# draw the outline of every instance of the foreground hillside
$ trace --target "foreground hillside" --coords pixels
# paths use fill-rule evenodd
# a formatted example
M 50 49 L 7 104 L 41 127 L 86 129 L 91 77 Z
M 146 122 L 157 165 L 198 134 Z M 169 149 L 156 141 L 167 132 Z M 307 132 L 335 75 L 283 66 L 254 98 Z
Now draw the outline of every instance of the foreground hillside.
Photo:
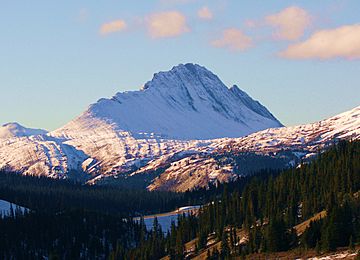
M 65 182 L 59 187 L 59 182 L 46 179 L 38 179 L 44 184 L 48 183 L 46 190 L 42 185 L 33 185 L 34 178 L 5 174 L 0 189 L 0 194 L 10 194 L 20 206 L 37 205 L 37 210 L 14 214 L 0 218 L 0 258 L 5 259 L 24 258 L 24 252 L 32 258 L 47 257 L 58 257 L 64 259 L 158 259 L 166 257 L 173 259 L 195 258 L 205 255 L 208 259 L 253 258 L 266 256 L 287 255 L 324 255 L 344 247 L 352 251 L 360 241 L 360 141 L 339 143 L 310 163 L 304 163 L 300 166 L 283 172 L 269 171 L 251 177 L 241 178 L 230 184 L 224 184 L 205 190 L 178 194 L 141 191 L 137 196 L 134 191 L 127 196 L 125 190 L 120 195 L 124 200 L 116 196 L 116 190 L 94 187 L 78 186 L 73 196 L 67 191 L 69 183 Z M 155 217 L 152 231 L 147 231 L 143 219 L 135 223 L 125 216 L 130 213 L 128 205 L 136 206 L 140 209 L 148 206 L 147 200 L 156 203 L 152 206 L 161 209 L 174 207 L 178 203 L 182 203 L 185 195 L 189 198 L 202 198 L 204 207 L 200 209 L 197 215 L 179 216 L 177 226 L 173 222 L 168 233 L 164 234 Z M 43 196 L 42 205 L 52 205 L 52 211 L 38 203 Z M 108 206 L 119 210 L 115 211 L 103 211 Z M 108 199 L 110 204 L 103 204 Z M 11 181 L 13 185 L 5 185 Z M 16 181 L 14 177 L 21 178 Z
M 325 255 L 339 247 L 349 247 L 351 252 L 360 239 L 360 142 L 356 141 L 350 143 L 342 142 L 317 158 L 314 162 L 265 178 L 254 178 L 244 186 L 236 188 L 236 184 L 223 186 L 223 194 L 201 210 L 196 223 L 192 222 L 192 218 L 184 219 L 184 223 L 172 234 L 175 248 L 169 256 L 176 259 L 181 259 L 185 256 L 196 259 L 212 259 L 238 257 L 253 259 L 269 259 L 265 256 L 296 256 Z M 192 246 L 188 247 L 185 243 L 189 237 L 194 241 Z M 285 253 L 273 254 L 273 252 L 283 252 L 295 249 L 294 253 Z M 352 258 L 356 254 L 350 253 Z M 308 250 L 313 250 L 311 254 Z

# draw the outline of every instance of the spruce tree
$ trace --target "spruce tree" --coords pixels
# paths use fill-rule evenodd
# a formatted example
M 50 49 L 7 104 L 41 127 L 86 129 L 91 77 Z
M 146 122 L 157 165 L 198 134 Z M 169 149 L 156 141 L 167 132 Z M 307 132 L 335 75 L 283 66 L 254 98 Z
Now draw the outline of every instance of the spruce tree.
M 227 232 L 223 232 L 222 236 L 221 245 L 221 251 L 220 253 L 222 258 L 226 258 L 230 256 L 230 250 L 228 242 Z
M 349 250 L 352 252 L 354 252 L 355 248 L 354 241 L 353 243 L 353 238 L 354 237 L 350 236 L 349 243 Z

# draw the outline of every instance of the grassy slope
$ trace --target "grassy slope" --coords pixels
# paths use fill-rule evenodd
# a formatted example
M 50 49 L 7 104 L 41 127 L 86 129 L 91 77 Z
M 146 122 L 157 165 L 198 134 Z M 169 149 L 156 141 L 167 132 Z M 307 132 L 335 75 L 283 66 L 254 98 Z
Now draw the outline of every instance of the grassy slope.
M 323 210 L 315 215 L 311 218 L 295 226 L 294 227 L 298 236 L 299 236 L 304 233 L 304 232 L 310 225 L 310 224 L 311 221 L 315 221 L 326 217 L 327 213 L 325 210 Z
M 319 260 L 322 257 L 330 256 L 334 257 L 328 259 L 335 259 L 335 254 L 344 254 L 345 258 L 340 259 L 355 259 L 354 253 L 348 252 L 347 248 L 341 248 L 333 253 L 324 254 L 320 256 L 317 256 L 315 251 L 316 250 L 312 250 L 304 251 L 300 249 L 296 249 L 285 252 L 269 253 L 260 253 L 248 255 L 246 259 L 307 259 L 313 257 L 318 257 Z M 190 241 L 185 244 L 185 250 L 186 254 L 191 254 L 190 259 L 199 260 L 203 260 L 207 258 L 207 252 L 209 249 L 211 253 L 216 247 L 220 252 L 221 246 L 221 241 L 214 241 L 212 234 L 208 238 L 208 246 L 200 251 L 196 254 L 194 253 L 196 244 L 198 239 L 197 238 Z M 326 217 L 327 213 L 325 210 L 318 213 L 309 219 L 293 227 L 299 237 L 309 226 L 311 221 L 319 220 Z M 237 229 L 237 236 L 242 238 L 246 238 L 246 232 L 242 229 Z M 161 259 L 165 260 L 171 259 L 167 256 Z M 240 257 L 237 257 L 233 259 L 240 259 Z M 356 249 L 359 250 L 360 246 Z

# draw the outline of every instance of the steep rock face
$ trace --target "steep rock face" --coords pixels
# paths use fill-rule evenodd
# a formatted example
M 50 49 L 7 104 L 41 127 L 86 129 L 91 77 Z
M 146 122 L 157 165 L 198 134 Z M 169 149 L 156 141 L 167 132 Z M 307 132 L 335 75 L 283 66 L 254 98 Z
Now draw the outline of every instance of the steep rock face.
M 238 86 L 234 85 L 231 89 L 230 87 L 231 92 L 240 100 L 241 100 L 244 105 L 251 110 L 264 117 L 268 118 L 272 120 L 276 120 L 274 116 L 267 110 L 267 108 L 262 105 L 257 101 L 253 100 L 247 93 L 238 88 Z

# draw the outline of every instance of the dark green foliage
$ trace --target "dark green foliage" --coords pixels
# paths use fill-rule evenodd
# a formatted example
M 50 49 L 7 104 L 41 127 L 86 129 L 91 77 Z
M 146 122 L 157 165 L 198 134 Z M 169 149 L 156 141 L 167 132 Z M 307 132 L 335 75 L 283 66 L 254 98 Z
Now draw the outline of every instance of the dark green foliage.
M 281 219 L 272 219 L 267 227 L 266 239 L 267 243 L 267 247 L 268 251 L 274 252 L 281 251 L 285 251 L 288 249 L 289 241 L 289 236 L 285 222 Z
M 15 259 L 38 259 L 43 255 L 48 255 L 50 259 L 88 259 L 96 256 L 100 257 L 108 254 L 111 247 L 115 247 L 118 244 L 128 248 L 130 242 L 129 238 L 136 240 L 138 226 L 130 222 L 126 223 L 119 217 L 85 211 L 69 211 L 51 215 L 44 213 L 27 213 L 13 217 L 6 217 L 0 218 L 0 259 L 9 259 L 11 255 Z
M 228 242 L 228 237 L 226 232 L 223 232 L 221 242 L 221 249 L 220 253 L 222 258 L 228 258 L 230 255 L 230 250 Z
M 349 244 L 349 250 L 354 251 L 355 250 L 355 246 L 353 241 L 353 237 L 351 236 L 350 235 Z
M 309 248 L 313 248 L 317 246 L 320 251 L 319 242 L 321 238 L 321 228 L 323 224 L 323 221 L 311 221 L 310 224 L 309 228 L 305 230 L 304 234 L 302 236 L 302 243 L 306 245 Z
M 139 190 L 121 189 L 110 186 L 95 186 L 83 185 L 63 180 L 55 180 L 43 177 L 39 177 L 23 176 L 12 173 L 4 173 L 0 172 L 0 198 L 24 206 L 33 210 L 37 210 L 51 212 L 56 212 L 67 209 L 86 209 L 90 210 L 113 213 L 119 213 L 125 216 L 129 214 L 141 213 L 145 214 L 150 213 L 155 213 L 172 210 L 176 207 L 187 203 L 187 199 L 184 194 L 179 194 L 168 192 L 149 192 L 145 190 Z
M 221 185 L 224 194 L 202 210 L 199 219 L 200 229 L 208 233 L 215 232 L 220 241 L 223 236 L 224 227 L 229 226 L 241 228 L 245 227 L 249 234 L 249 242 L 246 248 L 247 252 L 284 251 L 298 246 L 297 237 L 292 227 L 304 221 L 323 210 L 328 211 L 328 217 L 322 220 L 311 223 L 310 228 L 301 236 L 301 245 L 310 248 L 321 248 L 326 251 L 335 249 L 340 246 L 348 246 L 350 237 L 355 241 L 359 241 L 360 237 L 360 204 L 359 200 L 360 194 L 360 142 L 341 142 L 323 154 L 319 154 L 316 160 L 309 164 L 303 164 L 298 168 L 285 171 L 280 174 L 270 171 L 266 174 L 254 176 L 238 188 L 234 187 L 230 184 Z M 233 248 L 232 253 L 239 255 L 241 251 L 237 253 Z

